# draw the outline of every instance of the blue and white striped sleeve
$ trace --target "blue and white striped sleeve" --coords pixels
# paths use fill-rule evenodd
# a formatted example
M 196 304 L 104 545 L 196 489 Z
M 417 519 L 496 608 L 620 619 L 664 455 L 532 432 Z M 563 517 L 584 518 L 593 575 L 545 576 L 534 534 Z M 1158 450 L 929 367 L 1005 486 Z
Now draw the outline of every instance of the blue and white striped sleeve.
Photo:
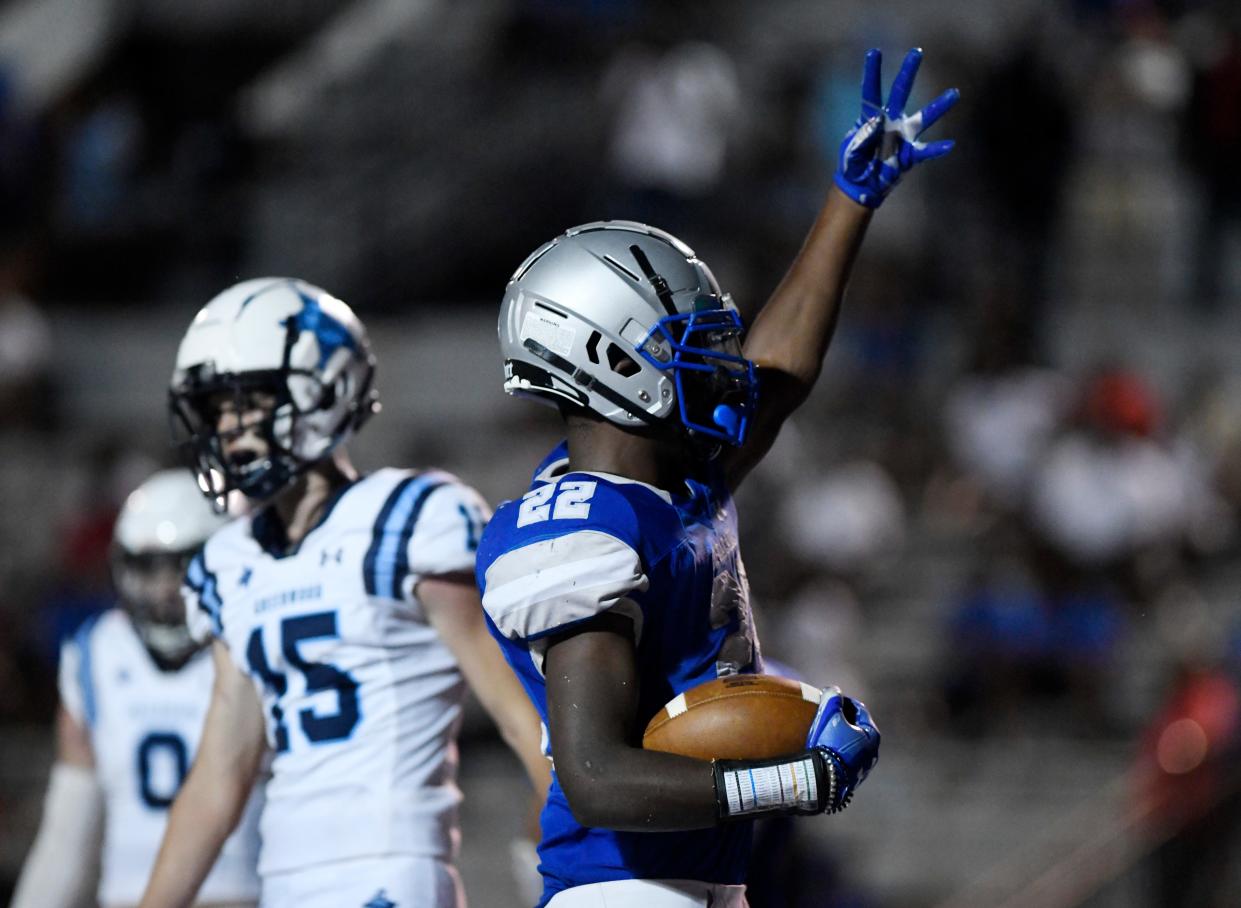
M 447 473 L 429 472 L 409 476 L 396 485 L 380 510 L 363 564 L 364 579 L 368 595 L 410 601 L 418 581 L 425 576 L 469 574 L 473 571 L 480 537 L 491 511 L 478 493 Z
M 181 590 L 186 609 L 186 619 L 192 638 L 202 644 L 214 639 L 224 639 L 223 620 L 223 604 L 219 594 L 217 581 L 214 573 L 206 567 L 205 550 L 200 550 L 190 562 Z

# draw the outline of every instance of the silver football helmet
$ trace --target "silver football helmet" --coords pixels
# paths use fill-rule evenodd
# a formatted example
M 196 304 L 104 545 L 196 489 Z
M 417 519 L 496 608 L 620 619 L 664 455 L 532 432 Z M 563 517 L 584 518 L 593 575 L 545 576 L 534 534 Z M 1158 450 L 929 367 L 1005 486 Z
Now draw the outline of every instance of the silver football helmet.
M 722 292 L 711 270 L 682 242 L 664 231 L 632 221 L 601 221 L 575 227 L 535 251 L 509 279 L 497 327 L 505 363 L 505 391 L 555 404 L 566 401 L 624 427 L 678 425 L 689 432 L 734 444 L 742 444 L 756 401 L 755 366 L 740 354 L 741 318 L 730 297 Z
M 113 579 L 120 600 L 143 643 L 161 665 L 169 669 L 181 666 L 198 648 L 187 629 L 180 588 L 190 558 L 226 520 L 205 501 L 196 481 L 183 469 L 161 471 L 150 477 L 129 495 L 120 512 L 113 531 L 112 564 Z
M 378 409 L 378 395 L 372 386 L 375 363 L 364 326 L 347 305 L 316 286 L 290 278 L 263 278 L 238 283 L 216 296 L 195 316 L 179 347 L 169 395 L 175 435 L 190 459 L 204 493 L 222 511 L 227 494 L 236 488 L 251 499 L 263 501 L 281 490 L 314 463 L 328 456 Z M 239 411 L 251 407 L 249 395 L 264 395 L 269 402 L 260 430 L 268 450 L 264 457 L 243 461 L 226 457 L 218 427 L 219 409 L 230 397 Z

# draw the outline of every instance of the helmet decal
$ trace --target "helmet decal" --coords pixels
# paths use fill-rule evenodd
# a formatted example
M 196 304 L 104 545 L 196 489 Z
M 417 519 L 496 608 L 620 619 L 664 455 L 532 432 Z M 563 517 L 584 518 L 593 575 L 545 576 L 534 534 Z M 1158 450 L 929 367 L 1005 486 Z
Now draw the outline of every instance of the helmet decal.
M 323 369 L 336 351 L 343 348 L 353 351 L 357 351 L 357 342 L 346 326 L 323 311 L 318 299 L 309 295 L 300 288 L 295 288 L 303 303 L 303 307 L 301 311 L 288 319 L 300 332 L 307 331 L 313 335 L 318 343 L 319 353 L 318 368 Z

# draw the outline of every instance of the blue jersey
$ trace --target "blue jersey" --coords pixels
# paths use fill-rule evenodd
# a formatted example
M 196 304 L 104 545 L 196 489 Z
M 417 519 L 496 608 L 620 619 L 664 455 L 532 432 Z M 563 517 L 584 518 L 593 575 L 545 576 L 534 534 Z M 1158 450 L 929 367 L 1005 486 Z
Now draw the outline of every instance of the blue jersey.
M 675 695 L 720 675 L 761 670 L 744 569 L 738 550 L 734 504 L 724 482 L 687 479 L 683 489 L 672 493 L 610 474 L 570 472 L 563 444 L 540 467 L 527 494 L 500 507 L 482 536 L 476 568 L 489 625 L 547 727 L 547 704 L 542 662 L 547 639 L 607 610 L 626 615 L 634 621 L 639 682 L 639 730 Z M 750 839 L 748 822 L 688 832 L 635 833 L 583 827 L 574 819 L 556 774 L 542 818 L 541 867 L 545 883 L 542 905 L 558 891 L 586 883 L 628 879 L 679 879 L 728 884 L 743 883 Z

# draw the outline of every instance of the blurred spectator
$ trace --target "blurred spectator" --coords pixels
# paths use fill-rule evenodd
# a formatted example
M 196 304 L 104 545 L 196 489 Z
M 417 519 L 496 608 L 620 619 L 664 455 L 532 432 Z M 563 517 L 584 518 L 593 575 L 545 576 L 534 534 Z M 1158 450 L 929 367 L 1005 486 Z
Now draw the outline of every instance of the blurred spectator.
M 952 607 L 949 628 L 949 653 L 945 663 L 945 696 L 953 730 L 970 734 L 984 733 L 998 724 L 1009 727 L 1047 718 L 1047 714 L 1030 713 L 1031 705 L 1055 705 L 1054 721 L 1059 729 L 1074 728 L 1085 735 L 1111 732 L 1115 723 L 1107 697 L 1106 677 L 1126 623 L 1114 595 L 1104 586 L 1082 587 L 1063 591 L 1049 590 L 1038 574 L 1029 549 L 1019 535 L 992 532 L 976 555 L 973 573 Z
M 1041 459 L 1031 487 L 1030 518 L 1034 531 L 1066 568 L 1087 572 L 1127 571 L 1137 567 L 1136 556 L 1176 551 L 1184 542 L 1193 519 L 1190 476 L 1154 436 L 1162 418 L 1152 391 L 1135 374 L 1107 370 L 1090 381 L 1083 393 L 1078 423 L 1056 440 Z M 1149 560 L 1146 569 L 1165 562 Z
M 1190 94 L 1192 74 L 1188 59 L 1175 39 L 1170 21 L 1155 5 L 1141 3 L 1125 8 L 1119 19 L 1124 35 L 1107 59 L 1101 82 L 1113 91 L 1106 101 L 1111 107 L 1108 116 L 1085 122 L 1093 158 L 1107 173 L 1100 178 L 1114 183 L 1106 203 L 1117 218 L 1114 257 L 1123 261 L 1125 285 L 1118 284 L 1112 289 L 1131 298 L 1131 303 L 1154 302 L 1167 298 L 1180 302 L 1189 265 L 1180 242 L 1192 210 L 1183 174 L 1176 164 L 1177 135 Z
M 1241 741 L 1241 693 L 1236 680 L 1213 659 L 1194 658 L 1180 663 L 1165 701 L 1143 732 L 1136 770 L 1137 797 L 1144 810 L 1148 835 L 1161 844 L 1152 863 L 1155 903 L 1165 908 L 1195 908 L 1235 904 L 1237 878 L 1232 868 L 1241 830 L 1241 801 L 1237 758 Z
M 1216 374 L 1212 371 L 1200 376 L 1187 404 L 1184 422 L 1184 442 L 1178 456 L 1196 461 L 1208 486 L 1203 492 L 1209 503 L 1206 514 L 1195 531 L 1195 546 L 1207 553 L 1221 550 L 1233 539 L 1241 512 L 1241 373 L 1229 371 Z
M 1227 255 L 1225 243 L 1230 228 L 1235 232 L 1241 225 L 1241 144 L 1241 29 L 1235 24 L 1212 23 L 1208 24 L 1199 44 L 1200 58 L 1193 76 L 1192 88 L 1185 118 L 1185 141 L 1188 160 L 1199 183 L 1202 199 L 1200 221 L 1195 247 L 1195 298 L 1199 305 L 1212 308 L 1220 301 L 1225 288 L 1222 283 L 1231 257 Z
M 725 172 L 730 144 L 741 108 L 741 88 L 733 61 L 722 49 L 700 40 L 662 46 L 628 46 L 608 66 L 601 95 L 614 112 L 609 157 L 617 181 L 626 198 L 620 205 L 631 219 L 646 220 L 678 234 L 692 220 L 693 206 L 709 196 L 720 184 Z
M 115 520 L 126 495 L 158 466 L 152 460 L 110 438 L 96 444 L 90 455 L 76 498 L 62 524 L 60 562 L 52 568 L 50 590 L 41 610 L 40 646 L 49 666 L 54 663 L 60 641 L 87 618 L 112 604 L 113 596 L 109 555 Z
M 763 633 L 765 651 L 796 668 L 798 676 L 818 686 L 831 684 L 865 698 L 865 681 L 857 664 L 857 647 L 863 636 L 862 609 L 856 590 L 852 584 L 825 572 L 807 578 L 790 599 L 782 603 Z
M 883 408 L 885 418 L 899 415 L 901 410 L 913 405 L 909 391 L 924 357 L 926 320 L 925 301 L 918 292 L 918 267 L 912 262 L 889 258 L 878 272 L 864 277 L 852 287 L 847 312 L 843 315 L 835 354 L 849 357 L 849 367 L 856 372 L 853 378 L 869 399 L 866 406 Z
M 1043 327 L 1039 315 L 1046 297 L 1050 251 L 1061 216 L 1065 179 L 1073 154 L 1075 109 L 1056 72 L 1038 45 L 1040 30 L 1034 22 L 1021 29 L 1016 46 L 999 57 L 995 67 L 980 79 L 980 94 L 974 103 L 974 134 L 977 143 L 979 200 L 985 208 L 991 249 L 981 258 L 1013 276 L 1013 287 L 1021 293 L 1016 310 L 1022 318 L 1022 334 L 1028 338 L 1040 338 Z
M 51 429 L 55 421 L 51 365 L 51 331 L 47 318 L 40 309 L 24 292 L 28 247 L 19 241 L 7 246 L 0 240 L 0 431 L 20 428 Z
M 1070 394 L 1067 381 L 1053 370 L 1037 366 L 1009 297 L 984 305 L 968 368 L 947 393 L 944 408 L 945 445 L 954 464 L 968 482 L 978 487 L 989 505 L 1005 511 L 1016 511 L 1026 494 L 1032 471 L 1066 415 Z
M 59 215 L 61 229 L 71 234 L 123 234 L 133 229 L 135 216 L 134 194 L 145 147 L 145 128 L 134 98 L 124 91 L 100 99 L 74 126 L 65 140 L 61 199 Z
M 0 237 L 10 238 L 33 232 L 42 221 L 50 159 L 42 129 L 36 121 L 20 112 L 14 102 L 14 75 L 0 60 Z
M 865 683 L 854 661 L 862 629 L 862 612 L 857 591 L 871 575 L 897 560 L 906 533 L 905 509 L 894 480 L 877 462 L 858 460 L 832 468 L 819 478 L 806 478 L 790 488 L 779 509 L 776 524 L 784 538 L 785 571 L 795 579 L 789 587 L 789 596 L 763 632 L 768 652 L 791 666 L 802 676 L 818 684 L 831 683 L 865 697 Z
M 953 655 L 946 684 L 952 715 L 971 718 L 970 727 L 982 727 L 1032 700 L 1066 701 L 1084 730 L 1110 731 L 1120 719 L 1107 681 L 1111 662 L 1128 627 L 1125 600 L 1151 600 L 1179 572 L 1183 555 L 1204 515 L 1219 515 L 1204 471 L 1190 452 L 1178 453 L 1175 437 L 1166 432 L 1156 396 L 1137 375 L 1118 369 L 1101 370 L 1081 390 L 1075 421 L 1053 435 L 1068 396 L 1059 379 L 1021 368 L 1000 381 L 983 370 L 954 392 L 949 405 L 949 444 L 957 459 L 1014 520 L 991 527 L 988 547 L 954 609 L 951 628 Z M 1013 538 L 995 535 L 1007 527 Z
M 974 734 L 988 729 L 995 721 L 1012 722 L 1026 698 L 1047 688 L 1047 680 L 1039 676 L 1049 650 L 1050 626 L 1041 593 L 1030 569 L 1014 554 L 999 556 L 988 547 L 976 563 L 973 574 L 951 609 L 949 632 L 949 654 L 946 659 L 945 698 L 953 730 Z
M 854 578 L 897 557 L 905 532 L 905 513 L 898 489 L 886 470 L 875 461 L 859 460 L 835 466 L 817 478 L 809 478 L 792 488 L 781 509 L 779 523 L 788 537 L 789 552 L 800 562 L 840 576 Z

